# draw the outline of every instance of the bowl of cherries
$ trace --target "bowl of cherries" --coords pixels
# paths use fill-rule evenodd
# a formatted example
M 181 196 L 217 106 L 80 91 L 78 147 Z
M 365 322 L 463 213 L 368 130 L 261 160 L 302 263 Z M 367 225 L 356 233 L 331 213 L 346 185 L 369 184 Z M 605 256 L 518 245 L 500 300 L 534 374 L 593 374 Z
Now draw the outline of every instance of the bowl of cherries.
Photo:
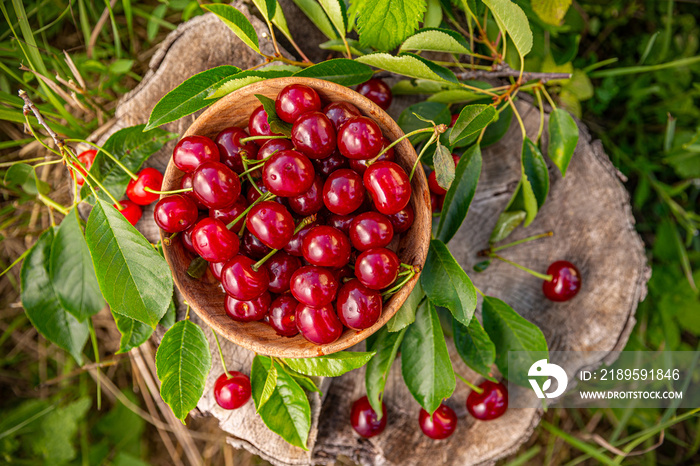
M 153 212 L 164 243 L 164 254 L 177 286 L 190 306 L 213 330 L 239 345 L 261 354 L 282 357 L 310 357 L 337 352 L 355 345 L 382 327 L 398 310 L 414 288 L 427 255 L 431 228 L 430 194 L 423 169 L 415 169 L 417 153 L 394 120 L 371 100 L 344 86 L 312 78 L 278 78 L 252 84 L 223 97 L 194 121 L 175 148 L 164 177 L 163 193 Z

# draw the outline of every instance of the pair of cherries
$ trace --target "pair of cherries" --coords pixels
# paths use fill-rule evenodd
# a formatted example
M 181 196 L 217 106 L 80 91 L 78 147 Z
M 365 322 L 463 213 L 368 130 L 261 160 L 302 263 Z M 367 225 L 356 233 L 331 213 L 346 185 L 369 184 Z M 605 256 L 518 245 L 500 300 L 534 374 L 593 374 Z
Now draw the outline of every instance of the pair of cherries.
M 496 419 L 504 414 L 508 406 L 508 395 L 507 388 L 501 383 L 487 381 L 480 383 L 481 393 L 472 390 L 466 401 L 467 410 L 474 418 L 485 421 Z M 366 396 L 354 401 L 351 412 L 351 424 L 354 430 L 362 437 L 369 438 L 382 433 L 386 426 L 387 420 L 386 406 L 382 403 L 383 416 L 379 420 Z M 424 434 L 432 439 L 439 440 L 450 437 L 456 429 L 458 419 L 454 410 L 445 404 L 441 404 L 432 416 L 422 408 L 419 415 L 419 425 Z

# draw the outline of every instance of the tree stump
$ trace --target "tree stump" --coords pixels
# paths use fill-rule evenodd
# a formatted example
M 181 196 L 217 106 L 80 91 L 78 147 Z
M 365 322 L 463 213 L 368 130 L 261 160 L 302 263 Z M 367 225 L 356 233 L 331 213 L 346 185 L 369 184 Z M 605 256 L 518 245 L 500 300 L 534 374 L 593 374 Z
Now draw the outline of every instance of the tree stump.
M 481 260 L 475 253 L 487 246 L 489 235 L 499 214 L 508 201 L 520 177 L 520 130 L 515 123 L 500 142 L 483 150 L 483 172 L 468 217 L 449 247 L 478 287 L 486 293 L 501 298 L 542 329 L 552 350 L 610 351 L 622 350 L 633 327 L 637 303 L 644 297 L 649 274 L 642 242 L 634 229 L 634 221 L 621 174 L 612 166 L 599 141 L 593 141 L 584 126 L 566 178 L 550 165 L 551 190 L 549 198 L 530 228 L 519 228 L 512 236 L 513 240 L 552 229 L 556 236 L 509 249 L 506 257 L 540 271 L 554 260 L 565 259 L 576 263 L 583 275 L 584 287 L 576 299 L 566 303 L 551 303 L 542 296 L 541 281 L 504 263 L 494 263 L 483 273 L 470 272 L 474 264 Z M 364 370 L 357 370 L 335 379 L 318 380 L 324 396 L 311 395 L 312 425 L 307 452 L 291 446 L 264 426 L 251 401 L 237 411 L 224 411 L 215 404 L 212 391 L 215 379 L 223 372 L 211 330 L 204 326 L 212 351 L 213 368 L 197 411 L 217 417 L 232 446 L 243 448 L 277 465 L 296 465 L 332 463 L 341 455 L 361 464 L 389 464 L 414 465 L 435 463 L 461 465 L 489 464 L 511 453 L 530 437 L 542 414 L 536 409 L 512 409 L 496 421 L 477 422 L 467 414 L 464 402 L 469 390 L 459 382 L 454 396 L 447 402 L 459 416 L 459 428 L 452 437 L 437 444 L 423 435 L 417 424 L 419 408 L 401 380 L 400 367 L 394 367 L 387 382 L 385 399 L 390 421 L 383 435 L 370 439 L 361 439 L 350 429 L 349 416 L 351 403 L 364 394 Z M 246 46 L 216 17 L 208 13 L 182 24 L 168 36 L 150 62 L 150 68 L 138 87 L 123 98 L 116 110 L 116 122 L 110 131 L 146 122 L 151 110 L 160 98 L 190 76 L 216 66 L 232 64 L 244 69 L 261 63 L 261 59 Z M 326 56 L 315 46 L 322 36 L 288 0 L 281 2 L 294 33 L 313 60 Z M 248 373 L 254 354 L 227 341 L 221 341 L 228 368 Z M 528 102 L 517 103 L 530 136 L 537 134 L 539 111 Z M 153 243 L 159 239 L 150 206 L 137 226 Z M 174 140 L 148 161 L 148 165 L 164 171 L 175 144 Z M 273 53 L 262 22 L 251 16 L 265 53 Z M 182 134 L 194 119 L 196 114 L 164 126 L 168 130 Z M 479 378 L 467 368 L 451 348 L 455 370 L 473 381 Z M 389 112 L 396 118 L 408 103 L 408 99 L 396 97 Z M 236 5 L 249 16 L 246 6 Z M 180 300 L 180 317 L 185 313 Z M 578 368 L 566 367 L 569 374 Z M 601 361 L 585 361 L 588 366 Z M 109 134 L 99 136 L 102 143 Z

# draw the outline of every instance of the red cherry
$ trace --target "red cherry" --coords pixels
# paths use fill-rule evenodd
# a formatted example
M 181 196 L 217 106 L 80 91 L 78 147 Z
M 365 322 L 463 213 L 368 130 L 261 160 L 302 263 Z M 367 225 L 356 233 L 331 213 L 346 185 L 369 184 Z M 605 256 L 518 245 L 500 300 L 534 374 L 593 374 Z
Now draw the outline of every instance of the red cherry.
M 167 232 L 172 233 L 184 231 L 196 222 L 198 218 L 198 211 L 196 205 L 189 197 L 177 194 L 164 197 L 158 201 L 154 209 L 154 220 L 159 227 Z
M 451 121 L 449 127 L 453 127 L 454 126 L 456 122 L 459 117 L 459 114 L 454 114 L 452 115 L 451 116 Z
M 392 101 L 393 97 L 390 87 L 380 79 L 370 79 L 370 80 L 358 86 L 356 90 L 359 93 L 372 101 L 384 110 L 388 109 Z
M 399 257 L 392 251 L 385 248 L 377 248 L 365 251 L 358 257 L 355 266 L 355 274 L 362 284 L 371 289 L 380 290 L 392 284 L 396 279 L 400 265 Z
M 338 283 L 335 277 L 331 271 L 322 267 L 312 266 L 305 266 L 298 269 L 292 276 L 290 284 L 290 289 L 293 296 L 301 303 L 318 307 L 330 304 L 335 298 L 338 287 Z
M 126 193 L 130 200 L 140 205 L 148 205 L 158 200 L 159 194 L 152 193 L 144 190 L 147 187 L 156 191 L 160 191 L 162 186 L 163 176 L 158 170 L 149 167 L 141 170 L 137 175 L 137 180 L 131 179 L 127 187 Z
M 251 258 L 257 259 L 261 259 L 273 250 L 264 244 L 249 231 L 247 229 L 243 235 L 241 245 L 240 247 L 241 253 Z
M 350 159 L 349 162 L 350 168 L 362 175 L 365 172 L 369 165 L 368 166 L 369 159 Z M 394 149 L 395 148 L 391 147 L 376 160 L 379 161 L 395 161 L 395 154 Z M 386 138 L 383 138 L 383 145 L 382 150 L 383 150 L 392 143 Z
M 553 276 L 552 281 L 543 281 L 543 292 L 548 299 L 555 302 L 564 302 L 569 300 L 576 296 L 580 290 L 581 286 L 581 276 L 579 270 L 571 263 L 567 261 L 556 261 L 549 266 L 547 270 L 547 274 Z
M 431 207 L 432 213 L 436 213 L 438 214 L 442 212 L 444 201 L 445 196 L 441 195 L 438 195 L 434 193 L 430 194 L 431 203 Z
M 375 162 L 365 171 L 363 179 L 364 184 L 374 203 L 376 210 L 381 213 L 390 215 L 396 213 L 405 208 L 410 200 L 412 190 L 409 178 L 405 171 L 397 164 L 393 162 Z
M 181 193 L 191 199 L 194 202 L 198 209 L 204 210 L 208 208 L 203 204 L 201 202 L 194 193 L 194 191 L 189 191 Z M 193 173 L 185 173 L 181 179 L 180 188 L 185 189 L 192 188 L 192 179 Z
M 260 105 L 251 114 L 248 125 L 248 131 L 251 136 L 278 136 L 282 134 L 273 133 L 270 128 L 269 124 L 267 120 L 267 115 L 262 105 Z M 259 146 L 261 146 L 270 139 L 258 139 L 253 141 Z
M 311 342 L 319 345 L 332 343 L 338 339 L 342 333 L 343 328 L 331 305 L 326 305 L 314 307 L 300 303 L 296 309 L 295 317 L 298 329 L 304 338 Z
M 383 145 L 383 136 L 380 127 L 371 119 L 363 116 L 359 116 L 347 121 L 338 132 L 338 148 L 345 157 L 352 159 L 369 159 L 377 156 L 382 149 Z
M 269 192 L 267 188 L 263 184 L 262 180 L 256 180 L 255 183 L 258 189 L 256 189 L 252 185 L 248 187 L 246 195 L 246 199 L 249 205 L 251 205 L 261 197 L 265 193 Z M 276 198 L 276 200 L 280 198 Z
M 215 399 L 217 403 L 221 408 L 229 410 L 236 409 L 244 405 L 251 398 L 251 387 L 249 377 L 237 371 L 229 371 L 228 375 L 225 373 L 218 377 L 215 383 L 214 392 Z
M 220 154 L 221 162 L 238 174 L 242 173 L 244 169 L 242 158 L 255 159 L 258 152 L 258 147 L 253 141 L 241 144 L 240 140 L 249 136 L 245 130 L 237 127 L 230 127 L 221 131 L 217 136 L 215 140 Z
M 348 102 L 341 101 L 339 102 L 334 102 L 326 106 L 323 110 L 323 112 L 332 123 L 336 131 L 345 123 L 350 119 L 356 116 L 361 116 L 361 114 L 357 107 Z
M 313 265 L 332 268 L 339 268 L 345 266 L 348 262 L 350 258 L 351 248 L 350 242 L 347 237 L 338 229 L 328 226 L 323 225 L 314 227 L 305 237 L 302 244 L 302 250 L 303 256 L 307 261 Z
M 267 158 L 277 152 L 294 149 L 294 146 L 291 140 L 287 139 L 270 139 L 261 146 L 257 154 L 257 160 L 263 160 Z
M 428 185 L 431 192 L 439 196 L 444 196 L 448 190 L 443 189 L 437 182 L 436 177 L 436 172 L 434 171 L 428 175 Z
M 238 253 L 239 245 L 239 240 L 237 235 L 228 229 L 222 221 L 207 217 L 197 222 L 192 233 L 192 241 L 195 251 L 204 259 L 209 262 L 220 262 L 227 261 Z
M 264 244 L 273 249 L 281 249 L 285 247 L 294 233 L 295 226 L 293 218 L 286 208 L 278 203 L 271 201 L 264 201 L 252 207 L 247 216 L 246 223 L 246 228 Z
M 354 278 L 354 270 L 349 266 L 347 265 L 341 268 L 333 270 L 334 275 L 339 284 L 344 284 L 346 278 L 350 278 L 350 279 Z
M 282 89 L 278 94 L 275 103 L 275 109 L 279 118 L 288 123 L 295 123 L 300 116 L 308 112 L 319 111 L 321 108 L 321 102 L 319 97 L 315 90 L 308 86 L 300 84 L 291 84 Z
M 98 151 L 94 149 L 90 149 L 80 153 L 77 157 L 78 159 L 85 168 L 85 170 L 76 164 L 75 166 L 77 173 L 75 171 L 71 171 L 71 176 L 74 178 L 75 182 L 78 186 L 82 186 L 84 183 L 84 176 L 87 176 L 87 171 L 89 171 L 94 162 L 97 152 Z
M 182 232 L 181 237 L 182 242 L 184 247 L 189 251 L 195 254 L 198 254 L 194 247 L 192 240 L 192 233 L 197 224 L 198 223 L 194 223 L 194 224 Z M 201 217 L 196 221 L 198 222 L 205 217 Z
M 291 134 L 292 140 L 296 149 L 312 159 L 322 159 L 328 157 L 336 148 L 336 132 L 330 120 L 321 112 L 309 112 L 300 116 L 294 123 Z
M 227 225 L 241 215 L 249 205 L 245 197 L 239 195 L 237 199 L 229 206 L 219 209 L 211 209 L 209 212 L 209 217 L 220 220 L 226 225 Z M 231 231 L 237 232 L 241 229 L 245 221 L 244 217 L 231 227 Z
M 269 290 L 274 293 L 280 294 L 289 290 L 291 278 L 295 271 L 299 269 L 302 265 L 300 259 L 282 251 L 279 251 L 268 260 L 264 264 L 268 271 L 270 279 Z
M 323 188 L 323 198 L 325 206 L 332 212 L 339 215 L 346 215 L 351 213 L 358 209 L 364 201 L 365 195 L 365 189 L 363 185 L 361 176 L 354 171 L 349 169 L 340 169 L 331 174 L 327 179 Z
M 317 175 L 318 174 L 324 177 L 327 177 L 338 169 L 349 168 L 348 159 L 341 155 L 337 148 L 331 155 L 323 159 L 312 159 Z
M 304 227 L 295 234 L 292 237 L 289 242 L 284 248 L 285 251 L 290 254 L 298 257 L 302 257 L 302 248 L 303 240 L 308 233 L 319 223 L 315 222 L 311 224 Z
M 403 209 L 394 214 L 387 215 L 387 216 L 392 224 L 395 234 L 399 234 L 404 232 L 408 230 L 412 225 L 414 221 L 414 211 L 410 204 Z
M 285 293 L 274 300 L 270 306 L 270 311 L 266 320 L 278 335 L 290 337 L 297 335 L 299 331 L 296 324 L 296 308 L 299 304 L 297 300 L 290 294 Z
M 259 296 L 248 301 L 239 300 L 229 295 L 226 296 L 225 303 L 225 310 L 228 316 L 234 320 L 240 322 L 248 322 L 262 320 L 267 313 L 270 307 L 271 298 L 270 293 L 264 292 Z
M 353 403 L 351 411 L 351 424 L 354 430 L 361 436 L 365 438 L 369 438 L 381 434 L 385 429 L 387 422 L 387 412 L 385 404 L 382 401 L 382 417 L 380 420 L 371 406 L 367 397 L 368 396 L 364 396 Z
M 461 158 L 461 156 L 457 155 L 453 153 L 452 152 L 452 156 L 455 166 L 456 167 L 459 162 Z
M 224 262 L 210 262 L 208 265 L 209 269 L 214 277 L 219 281 L 221 281 L 221 273 L 223 268 L 226 263 Z
M 220 155 L 216 143 L 207 137 L 194 135 L 182 138 L 177 144 L 174 149 L 172 159 L 176 167 L 182 171 L 188 173 L 192 172 L 201 164 L 207 161 L 220 162 Z
M 309 216 L 318 212 L 324 207 L 323 196 L 324 180 L 317 174 L 311 187 L 304 193 L 298 196 L 288 198 L 287 201 L 289 206 L 295 213 L 304 217 Z
M 508 392 L 506 387 L 501 383 L 497 383 L 486 380 L 478 386 L 484 391 L 480 394 L 474 391 L 469 394 L 466 403 L 467 410 L 474 418 L 485 421 L 496 419 L 504 414 L 508 406 Z
M 305 155 L 293 150 L 285 150 L 272 155 L 264 165 L 263 172 L 263 181 L 268 190 L 277 196 L 288 197 L 298 196 L 309 190 L 314 181 L 315 175 L 313 165 Z
M 432 416 L 422 408 L 419 417 L 419 424 L 424 434 L 430 438 L 436 440 L 441 440 L 450 437 L 454 432 L 457 426 L 457 417 L 454 410 L 442 403 L 433 414 Z
M 357 215 L 354 214 L 350 215 L 344 215 L 344 216 L 332 214 L 328 216 L 326 220 L 326 224 L 339 230 L 345 235 L 349 236 L 350 232 L 350 226 Z
M 368 288 L 362 285 L 358 279 L 352 279 L 343 285 L 338 291 L 336 308 L 339 319 L 344 326 L 357 330 L 369 328 L 377 322 L 382 312 L 382 297 L 379 292 Z
M 231 169 L 219 162 L 204 162 L 194 171 L 192 180 L 193 190 L 198 199 L 207 207 L 216 209 L 230 206 L 238 197 L 241 193 L 241 186 L 239 178 Z
M 245 256 L 238 254 L 228 261 L 222 270 L 221 274 L 222 278 L 222 284 L 227 294 L 240 300 L 251 300 L 261 295 L 267 291 L 269 283 L 269 277 L 266 267 L 261 267 L 254 271 L 255 261 Z
M 142 215 L 142 210 L 140 206 L 129 200 L 122 200 L 118 202 L 121 207 L 121 211 L 115 203 L 114 207 L 122 213 L 122 214 L 131 224 L 135 226 L 140 219 Z
M 357 250 L 362 251 L 373 248 L 381 248 L 387 246 L 391 241 L 393 237 L 393 225 L 387 217 L 379 213 L 370 211 L 360 214 L 354 218 L 350 226 L 349 233 L 352 244 Z

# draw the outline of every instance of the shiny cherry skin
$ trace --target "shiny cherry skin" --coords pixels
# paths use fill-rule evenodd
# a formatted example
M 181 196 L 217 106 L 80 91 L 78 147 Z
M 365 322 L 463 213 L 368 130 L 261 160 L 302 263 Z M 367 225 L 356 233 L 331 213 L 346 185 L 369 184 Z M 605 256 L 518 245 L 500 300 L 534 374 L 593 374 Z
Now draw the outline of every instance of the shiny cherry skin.
M 350 159 L 369 159 L 378 155 L 383 146 L 383 136 L 380 127 L 372 119 L 362 116 L 349 119 L 338 131 L 338 148 L 342 155 Z
M 348 102 L 340 101 L 338 102 L 334 102 L 326 106 L 323 110 L 323 112 L 332 123 L 336 131 L 345 123 L 352 118 L 356 116 L 361 116 L 361 114 L 357 107 Z
M 225 262 L 210 262 L 208 265 L 209 270 L 216 279 L 216 280 L 221 281 L 221 273 L 223 268 L 225 264 Z
M 263 172 L 263 180 L 264 184 L 269 191 L 278 196 L 285 197 L 291 197 L 300 195 L 308 191 L 313 183 L 315 176 L 315 171 L 311 162 L 308 157 L 299 152 L 292 150 L 278 152 L 270 157 L 264 165 Z
M 197 222 L 182 232 L 180 236 L 183 246 L 189 251 L 195 254 L 198 254 L 194 247 L 192 240 L 192 233 L 194 229 L 197 225 L 197 223 L 205 217 L 200 217 Z
M 456 429 L 458 420 L 456 415 L 453 409 L 441 403 L 432 416 L 422 408 L 419 417 L 419 424 L 424 434 L 430 438 L 436 440 L 446 439 L 452 435 Z
M 284 248 L 284 251 L 294 256 L 300 257 L 303 255 L 302 251 L 302 247 L 303 241 L 306 236 L 319 222 L 315 222 L 311 224 L 304 227 L 292 236 L 292 237 L 288 243 Z
M 349 169 L 340 169 L 331 174 L 326 180 L 323 189 L 323 198 L 326 208 L 333 213 L 339 215 L 347 215 L 355 211 L 363 204 L 365 196 L 365 188 L 363 185 L 362 177 L 354 171 Z
M 434 171 L 428 175 L 428 184 L 430 192 L 439 196 L 444 196 L 447 191 L 438 184 L 436 178 L 436 172 Z
M 192 188 L 192 179 L 193 173 L 185 173 L 181 179 L 180 188 L 185 189 Z M 208 208 L 203 204 L 201 202 L 194 193 L 194 191 L 187 191 L 182 193 L 184 195 L 190 198 L 194 202 L 198 209 L 204 210 Z
M 85 168 L 85 170 L 76 164 L 75 169 L 76 167 L 77 173 L 71 170 L 71 176 L 74 178 L 75 182 L 78 186 L 82 186 L 84 183 L 84 176 L 87 176 L 87 171 L 89 171 L 94 162 L 97 152 L 98 151 L 94 149 L 90 149 L 80 153 L 77 157 L 78 159 Z
M 279 118 L 288 123 L 295 123 L 300 116 L 309 112 L 319 111 L 321 108 L 321 103 L 320 98 L 315 90 L 308 86 L 301 84 L 290 84 L 284 88 L 279 92 L 275 101 L 275 109 Z
M 290 208 L 295 213 L 304 217 L 309 216 L 318 212 L 324 207 L 323 194 L 324 180 L 317 174 L 311 187 L 304 193 L 298 196 L 288 198 L 287 201 Z
M 129 200 L 122 200 L 118 202 L 121 207 L 121 209 L 116 205 L 113 206 L 118 209 L 127 220 L 130 223 L 135 226 L 142 216 L 142 210 L 140 206 L 133 202 Z
M 220 155 L 220 161 L 225 165 L 238 174 L 242 173 L 244 169 L 242 158 L 255 159 L 258 152 L 258 146 L 252 141 L 242 144 L 239 140 L 249 137 L 248 133 L 243 129 L 236 127 L 230 127 L 221 131 L 215 139 Z
M 338 292 L 336 308 L 338 317 L 343 325 L 351 329 L 360 330 L 368 328 L 375 324 L 381 315 L 382 309 L 382 296 L 378 291 L 370 289 L 362 285 L 358 279 L 353 279 L 342 285 Z
M 335 299 L 338 287 L 338 282 L 330 269 L 314 266 L 303 266 L 296 271 L 292 276 L 290 284 L 290 289 L 292 294 L 300 303 L 318 307 L 328 305 Z
M 239 300 L 247 301 L 258 297 L 267 291 L 269 284 L 269 276 L 266 267 L 260 267 L 256 270 L 253 268 L 256 262 L 251 258 L 238 254 L 228 261 L 222 270 L 221 274 L 223 287 L 227 294 Z
M 154 209 L 154 219 L 156 223 L 160 228 L 169 233 L 173 233 L 183 231 L 193 225 L 198 220 L 198 211 L 196 205 L 189 197 L 178 194 L 174 194 L 165 197 L 159 200 Z
M 384 110 L 387 110 L 391 104 L 393 97 L 390 87 L 381 79 L 371 79 L 357 87 L 356 91 L 365 97 L 366 97 L 372 101 Z
M 295 320 L 300 333 L 309 341 L 318 345 L 329 344 L 337 340 L 342 333 L 343 327 L 336 314 L 331 304 L 315 307 L 300 303 L 297 307 L 295 313 Z
M 264 265 L 267 269 L 270 276 L 269 291 L 274 293 L 281 294 L 289 290 L 292 275 L 302 266 L 301 260 L 297 257 L 291 255 L 283 251 L 279 251 L 273 255 L 270 259 L 266 261 Z
M 248 376 L 236 371 L 230 371 L 218 377 L 215 383 L 214 392 L 215 399 L 217 403 L 221 408 L 229 410 L 237 409 L 244 405 L 251 397 L 251 384 Z
M 227 225 L 241 215 L 249 205 L 245 197 L 239 195 L 237 199 L 229 206 L 219 209 L 211 209 L 209 212 L 209 217 L 220 220 L 226 225 Z M 241 229 L 245 221 L 244 217 L 231 227 L 231 231 L 237 232 Z
M 246 230 L 243 235 L 240 248 L 242 254 L 255 259 L 261 259 L 273 250 L 264 244 L 248 230 Z
M 127 187 L 126 193 L 129 199 L 135 203 L 143 206 L 148 205 L 158 200 L 159 195 L 151 192 L 145 191 L 146 187 L 156 191 L 160 191 L 162 186 L 163 176 L 159 171 L 150 167 L 148 167 L 141 170 L 137 175 L 137 180 L 131 179 Z
M 277 152 L 294 149 L 294 146 L 291 140 L 287 139 L 270 139 L 262 145 L 257 153 L 257 160 L 263 160 L 267 158 Z
M 204 259 L 209 262 L 221 262 L 229 260 L 238 253 L 239 245 L 239 240 L 237 235 L 227 228 L 225 224 L 220 220 L 207 217 L 197 222 L 192 232 L 192 241 L 195 251 Z
M 312 159 L 312 163 L 313 163 L 317 174 L 326 177 L 330 176 L 334 171 L 344 168 L 349 168 L 348 159 L 341 155 L 337 148 L 331 155 L 323 159 Z
M 373 163 L 365 172 L 363 178 L 364 184 L 371 197 L 377 211 L 384 214 L 389 215 L 394 214 L 405 208 L 410 200 L 412 190 L 409 178 L 405 171 L 397 163 L 384 161 Z
M 253 204 L 256 201 L 265 193 L 270 192 L 261 180 L 256 180 L 255 183 L 258 189 L 251 185 L 247 188 L 246 199 L 249 205 Z
M 299 303 L 291 294 L 286 293 L 277 297 L 272 303 L 266 320 L 269 325 L 275 330 L 278 335 L 289 337 L 297 335 L 299 331 L 296 324 L 296 308 Z
M 309 112 L 300 116 L 295 122 L 292 128 L 291 137 L 296 150 L 304 154 L 311 159 L 322 159 L 328 157 L 336 148 L 336 132 L 330 120 L 321 112 Z
M 259 296 L 250 300 L 245 301 L 236 299 L 229 295 L 226 296 L 224 305 L 227 315 L 232 319 L 239 322 L 248 322 L 261 320 L 265 317 L 269 310 L 271 301 L 271 296 L 269 292 L 264 292 Z
M 355 274 L 361 283 L 367 287 L 374 290 L 380 290 L 385 288 L 392 284 L 396 279 L 400 265 L 399 257 L 392 251 L 385 248 L 376 248 L 365 251 L 359 255 L 355 264 Z
M 475 418 L 484 421 L 493 420 L 503 415 L 506 411 L 508 407 L 508 392 L 506 386 L 501 383 L 497 383 L 486 380 L 478 386 L 484 391 L 480 394 L 474 391 L 469 394 L 466 401 L 466 406 L 469 413 Z
M 278 133 L 273 133 L 267 120 L 267 115 L 262 105 L 260 105 L 251 114 L 248 124 L 248 131 L 251 136 L 278 136 Z M 270 139 L 258 139 L 253 142 L 261 147 L 266 142 Z
M 241 193 L 241 185 L 237 174 L 220 162 L 204 162 L 194 171 L 192 180 L 193 190 L 198 199 L 207 207 L 215 209 L 227 207 L 234 203 Z
M 387 412 L 385 404 L 382 401 L 382 416 L 379 420 L 377 414 L 371 406 L 367 397 L 368 396 L 364 396 L 353 403 L 351 410 L 351 425 L 357 434 L 365 438 L 370 438 L 380 434 L 384 431 L 387 423 Z
M 547 299 L 556 302 L 564 302 L 569 300 L 576 296 L 581 288 L 581 276 L 579 270 L 571 263 L 567 261 L 556 261 L 549 266 L 547 270 L 547 274 L 553 276 L 552 281 L 543 281 L 543 291 Z
M 285 247 L 293 235 L 295 227 L 294 221 L 291 215 L 285 207 L 278 203 L 271 201 L 263 201 L 253 207 L 247 215 L 246 224 L 246 228 L 264 244 L 273 249 L 281 249 Z
M 216 143 L 207 137 L 194 135 L 196 136 L 188 136 L 183 138 L 178 142 L 173 151 L 172 161 L 178 169 L 186 173 L 194 172 L 199 165 L 207 161 L 220 162 L 220 154 Z
M 399 234 L 404 232 L 408 230 L 413 224 L 414 220 L 414 210 L 410 204 L 403 209 L 394 214 L 386 215 L 392 224 L 395 234 Z
M 350 159 L 349 162 L 350 168 L 362 175 L 368 167 L 368 159 L 361 160 L 357 159 Z M 395 148 L 391 147 L 376 160 L 379 161 L 389 161 L 393 162 L 395 159 L 395 154 L 394 149 Z M 391 144 L 387 138 L 384 138 L 384 142 L 382 150 Z
M 333 268 L 339 268 L 345 266 L 349 262 L 351 251 L 351 245 L 347 236 L 337 229 L 326 225 L 320 225 L 312 229 L 305 237 L 302 243 L 302 252 L 304 259 L 311 264 L 317 266 Z
M 388 245 L 393 238 L 394 233 L 391 221 L 386 216 L 373 211 L 358 214 L 353 220 L 349 229 L 349 234 L 352 245 L 359 251 L 363 251 L 373 248 L 382 248 Z
M 356 217 L 356 214 L 348 215 L 339 215 L 331 214 L 326 219 L 326 224 L 339 230 L 344 234 L 349 237 L 350 233 L 350 226 L 352 222 Z

